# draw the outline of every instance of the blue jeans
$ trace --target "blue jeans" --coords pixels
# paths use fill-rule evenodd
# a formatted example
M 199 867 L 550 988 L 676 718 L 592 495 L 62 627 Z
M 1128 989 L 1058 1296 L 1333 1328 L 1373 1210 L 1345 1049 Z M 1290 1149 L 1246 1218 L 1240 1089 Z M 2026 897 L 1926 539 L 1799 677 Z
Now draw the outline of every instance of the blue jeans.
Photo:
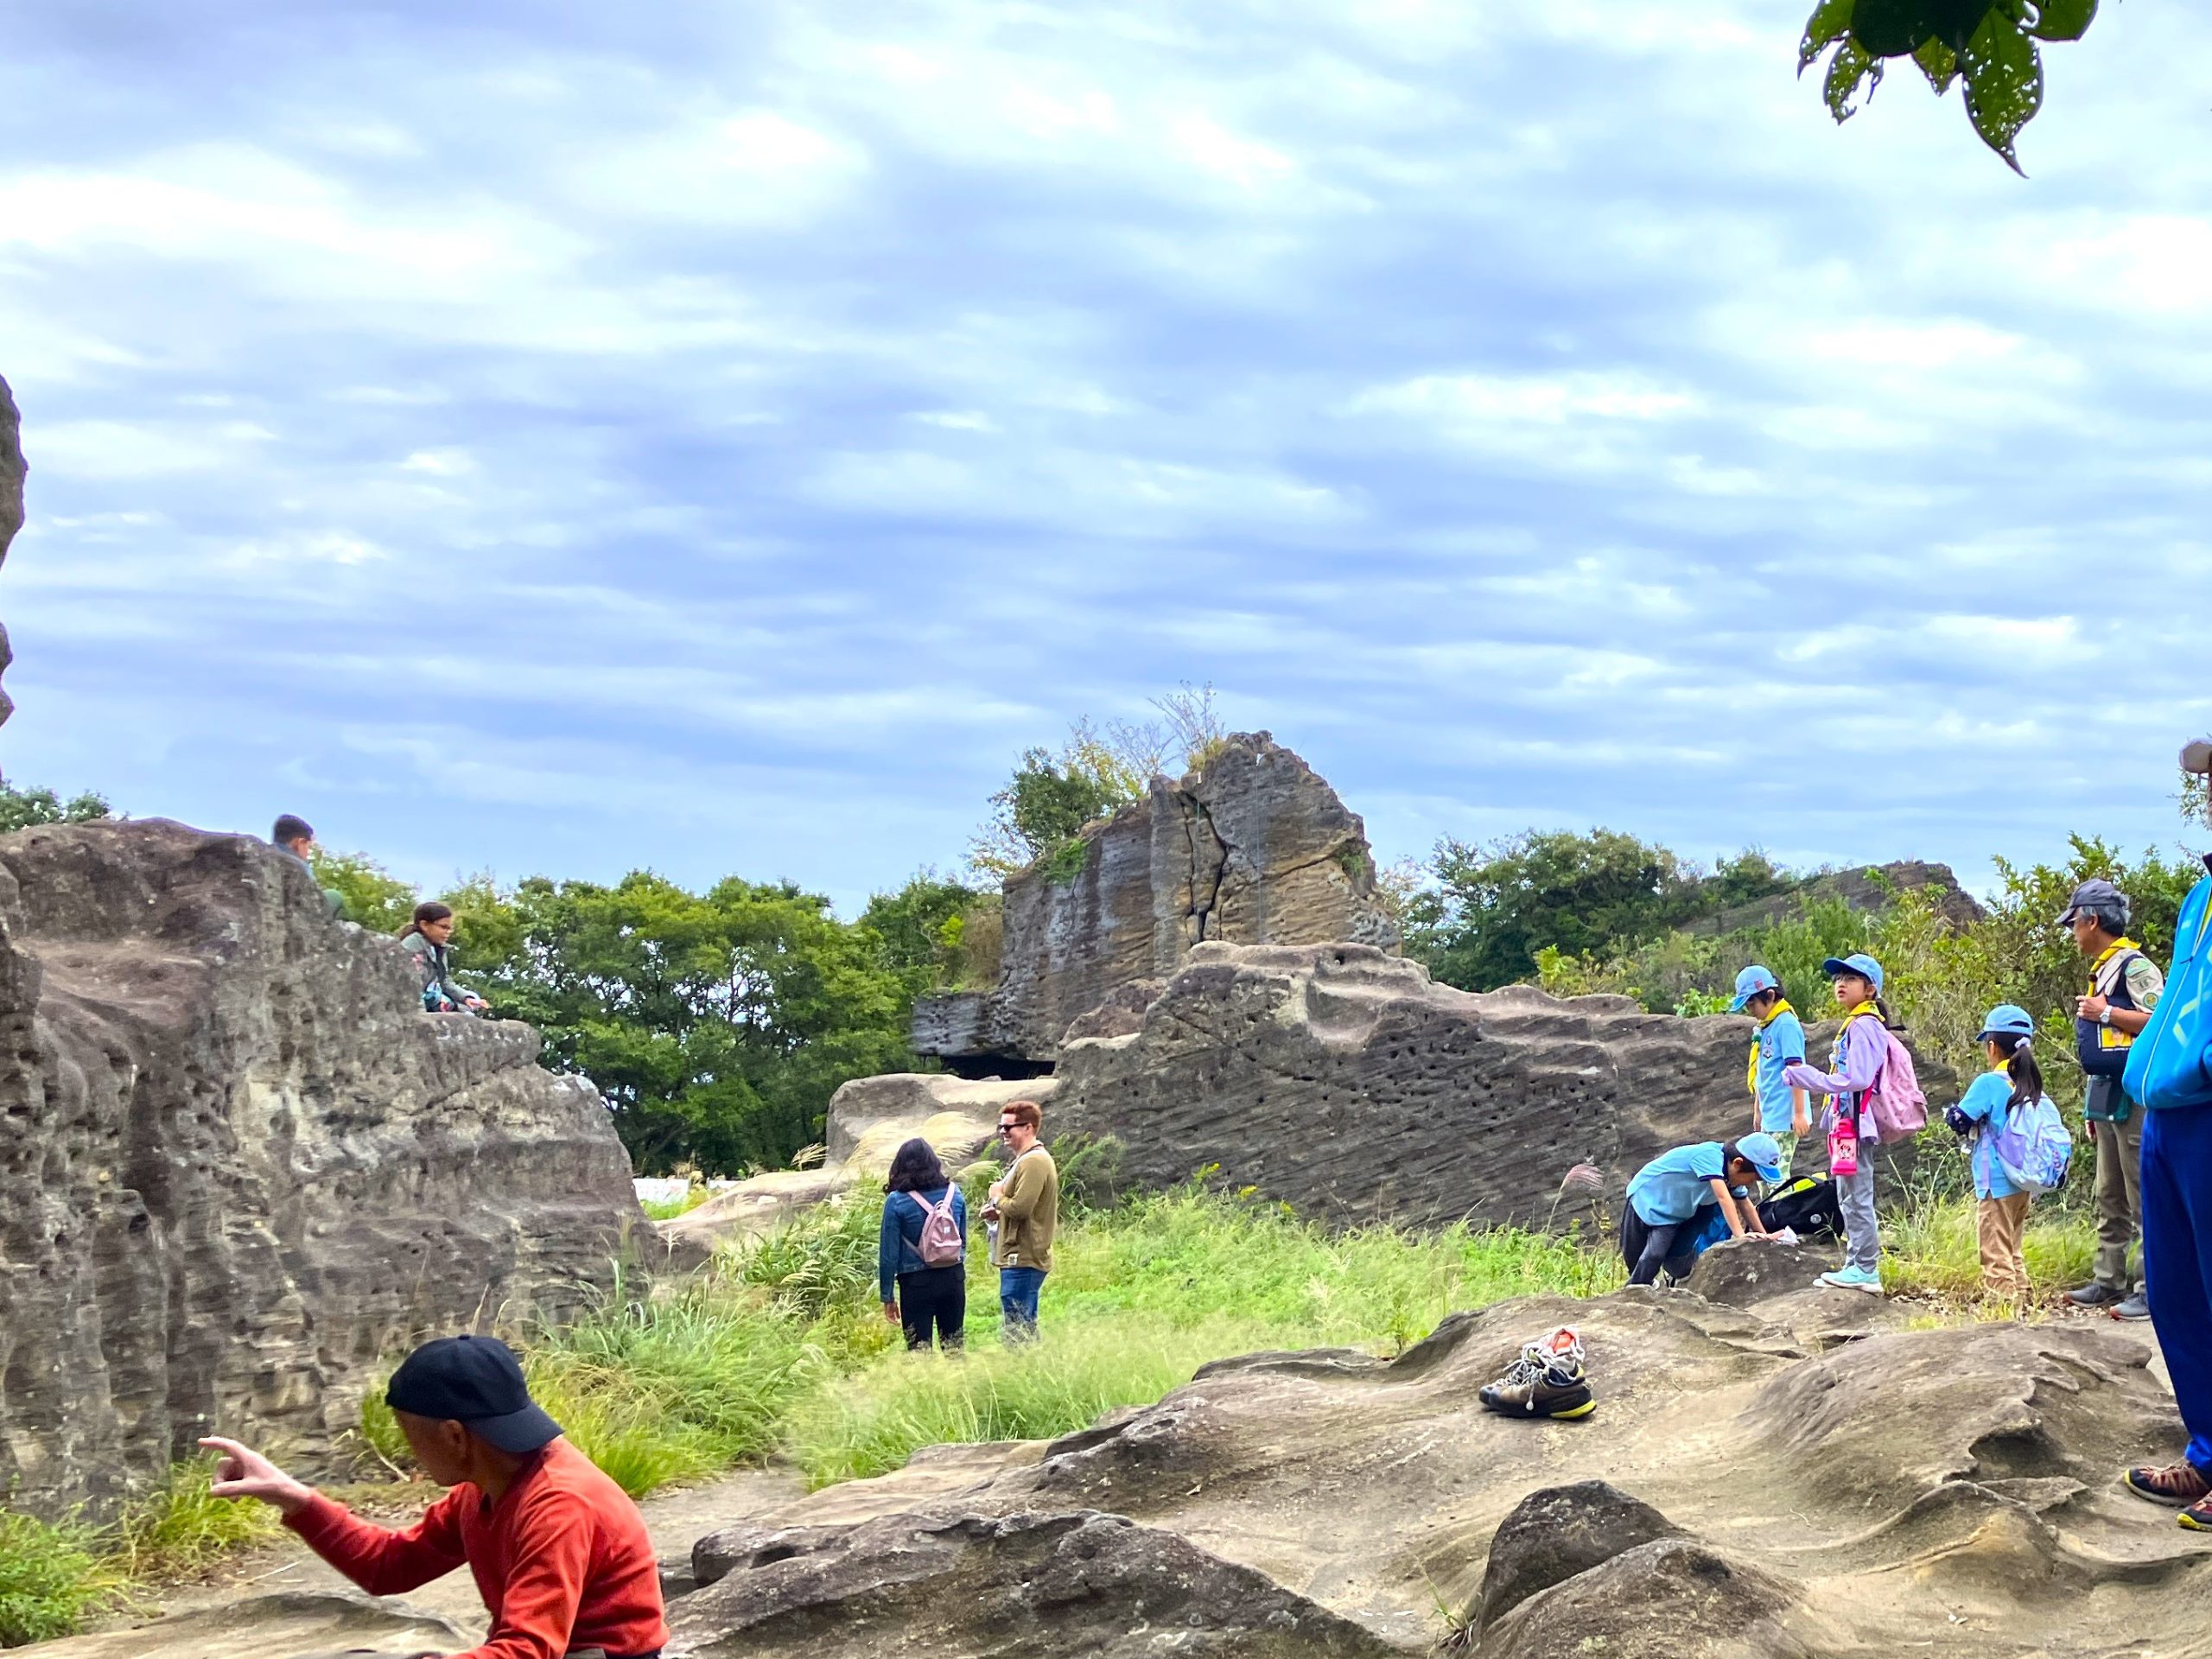
M 2212 1477 L 2212 1108 L 2166 1108 L 2144 1112 L 2141 1159 L 2143 1265 L 2152 1323 L 2168 1366 L 2182 1420 L 2190 1436 L 2186 1456 L 2197 1471 Z
M 1009 1344 L 1033 1340 L 1037 1332 L 1039 1296 L 1046 1274 L 1044 1270 L 1033 1268 L 1004 1268 L 1000 1270 L 1001 1302 L 1005 1338 Z

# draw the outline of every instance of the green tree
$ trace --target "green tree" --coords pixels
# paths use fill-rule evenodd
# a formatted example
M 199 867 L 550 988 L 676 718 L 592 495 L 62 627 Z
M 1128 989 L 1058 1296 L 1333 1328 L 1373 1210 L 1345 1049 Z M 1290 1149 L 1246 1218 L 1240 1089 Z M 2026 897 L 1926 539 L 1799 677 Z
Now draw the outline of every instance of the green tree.
M 106 818 L 111 814 L 108 801 L 96 794 L 84 791 L 65 801 L 49 788 L 20 788 L 0 780 L 0 834 L 36 825 L 94 821 Z
M 1010 781 L 991 797 L 992 816 L 971 848 L 970 864 L 980 874 L 1003 877 L 1052 852 L 1076 837 L 1084 826 L 1103 817 L 1117 806 L 1139 798 L 1143 786 L 1079 725 L 1075 739 L 1058 755 L 1039 746 L 1026 750 Z
M 1959 82 L 1968 118 L 1985 143 L 2018 172 L 2016 138 L 2041 107 L 2044 86 L 2040 43 L 2081 40 L 2095 16 L 2099 0 L 1818 0 L 1800 42 L 1799 74 L 1827 54 L 1822 94 L 1835 121 L 1847 121 L 1878 87 L 1886 62 L 1908 59 L 1940 97 Z
M 880 963 L 917 995 L 942 985 L 957 984 L 964 977 L 968 951 L 966 936 L 973 908 L 987 896 L 960 881 L 938 876 L 932 868 L 918 873 L 896 892 L 873 895 L 860 921 L 876 934 Z
M 388 874 L 379 864 L 362 855 L 327 851 L 318 846 L 313 849 L 309 862 L 318 885 L 340 894 L 340 917 L 375 932 L 395 936 L 408 925 L 419 896 L 413 887 Z

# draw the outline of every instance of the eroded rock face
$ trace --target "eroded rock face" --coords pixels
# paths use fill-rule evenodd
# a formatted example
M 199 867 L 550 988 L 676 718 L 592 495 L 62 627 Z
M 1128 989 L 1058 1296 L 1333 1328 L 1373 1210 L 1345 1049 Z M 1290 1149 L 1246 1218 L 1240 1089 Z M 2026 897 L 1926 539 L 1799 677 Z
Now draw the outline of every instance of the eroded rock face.
M 919 1052 L 968 1060 L 996 1056 L 1044 1062 L 1056 1056 L 1067 1027 L 1132 982 L 1172 973 L 1205 941 L 1260 944 L 1349 940 L 1396 950 L 1396 927 L 1376 897 L 1373 861 L 1361 820 L 1301 759 L 1263 734 L 1233 736 L 1217 755 L 1177 783 L 1155 779 L 1149 797 L 1084 832 L 1081 871 L 1063 876 L 1044 862 L 1007 879 L 1001 978 L 995 990 L 924 998 L 916 1007 L 913 1039 Z
M 642 1220 L 625 1154 L 589 1084 L 537 1067 L 538 1036 L 526 1026 L 420 1014 L 415 973 L 393 943 L 327 918 L 308 873 L 259 842 L 149 820 L 36 828 L 0 840 L 0 1477 L 18 1504 L 52 1514 L 84 1501 L 102 1513 L 133 1483 L 154 1478 L 208 1431 L 281 1440 L 309 1464 L 354 1421 L 359 1395 L 385 1359 L 422 1335 L 571 1310 L 609 1285 Z
M 1434 982 L 1420 964 L 1355 944 L 1256 947 L 1201 944 L 1126 1033 L 1070 1040 L 1062 1053 L 1052 1131 L 1111 1135 L 1122 1143 L 1124 1175 L 1139 1185 L 1173 1185 L 1211 1164 L 1233 1185 L 1248 1185 L 1331 1221 L 1562 1223 L 1589 1211 L 1591 1198 L 1560 1187 L 1575 1165 L 1596 1165 L 1614 1214 L 1629 1176 L 1656 1154 L 1686 1141 L 1730 1137 L 1749 1130 L 1745 1071 L 1751 1021 L 1653 1015 L 1624 996 L 1557 999 L 1529 987 L 1471 995 Z M 1932 1097 L 1943 1091 L 1932 1067 L 1922 1072 Z
M 12 539 L 24 522 L 24 482 L 27 470 L 20 445 L 20 423 L 18 411 L 7 382 L 0 378 L 0 563 L 3 563 Z M 12 659 L 4 625 L 0 623 L 0 676 L 3 674 Z M 4 723 L 14 708 L 3 688 L 0 686 L 0 723 Z

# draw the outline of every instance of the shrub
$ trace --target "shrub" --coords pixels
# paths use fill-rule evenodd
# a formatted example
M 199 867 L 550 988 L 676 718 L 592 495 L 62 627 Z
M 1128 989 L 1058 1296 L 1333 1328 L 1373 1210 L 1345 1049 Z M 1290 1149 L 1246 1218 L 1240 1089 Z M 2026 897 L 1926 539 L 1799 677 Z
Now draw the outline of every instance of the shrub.
M 215 1497 L 210 1491 L 217 1460 L 212 1454 L 174 1464 L 163 1484 L 146 1497 L 127 1507 L 118 1529 L 118 1559 L 130 1577 L 172 1579 L 204 1573 L 236 1549 L 273 1537 L 281 1525 L 276 1511 L 264 1503 Z
M 94 1529 L 77 1522 L 48 1523 L 24 1514 L 0 1511 L 0 1646 L 14 1646 L 67 1636 L 76 1631 L 86 1618 L 114 1604 L 120 1583 L 111 1564 L 104 1557 L 101 1535 Z

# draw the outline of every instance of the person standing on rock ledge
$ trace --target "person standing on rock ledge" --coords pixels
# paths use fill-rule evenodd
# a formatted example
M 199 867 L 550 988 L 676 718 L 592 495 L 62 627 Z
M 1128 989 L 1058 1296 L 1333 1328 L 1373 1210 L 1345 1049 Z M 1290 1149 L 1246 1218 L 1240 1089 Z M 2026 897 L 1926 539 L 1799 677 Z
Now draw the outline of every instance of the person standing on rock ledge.
M 657 1560 L 641 1516 L 626 1494 L 564 1439 L 560 1426 L 531 1400 L 515 1354 L 498 1339 L 464 1336 L 434 1340 L 415 1350 L 393 1375 L 385 1396 L 425 1476 L 451 1489 L 413 1526 L 398 1532 L 365 1522 L 236 1440 L 209 1437 L 200 1445 L 221 1454 L 211 1492 L 217 1497 L 267 1501 L 323 1560 L 372 1595 L 403 1594 L 467 1564 L 492 1615 L 487 1640 L 453 1659 L 658 1659 L 669 1637 Z M 440 1659 L 416 1649 L 407 1659 Z
M 1057 1228 L 1058 1180 L 1052 1157 L 1039 1142 L 1042 1111 L 1034 1101 L 1014 1101 L 1001 1110 L 998 1136 L 1014 1156 L 1005 1175 L 988 1188 L 988 1202 L 982 1214 L 990 1228 L 991 1259 L 1000 1271 L 1001 1310 L 1005 1339 L 1014 1344 L 1036 1338 L 1041 1288 L 1052 1267 L 1052 1248 Z
M 2186 899 L 2177 923 L 2173 963 L 2156 1012 L 2130 1049 L 2122 1086 L 2145 1109 L 2141 1172 L 2143 1257 L 2149 1311 L 2190 1440 L 2183 1458 L 2170 1466 L 2132 1468 L 2124 1478 L 2128 1489 L 2153 1502 L 2181 1506 L 2181 1526 L 2212 1532 L 2212 856 L 2206 857 L 2208 874 Z M 2183 749 L 2181 764 L 2187 772 L 2212 778 L 2212 741 L 2196 741 Z

